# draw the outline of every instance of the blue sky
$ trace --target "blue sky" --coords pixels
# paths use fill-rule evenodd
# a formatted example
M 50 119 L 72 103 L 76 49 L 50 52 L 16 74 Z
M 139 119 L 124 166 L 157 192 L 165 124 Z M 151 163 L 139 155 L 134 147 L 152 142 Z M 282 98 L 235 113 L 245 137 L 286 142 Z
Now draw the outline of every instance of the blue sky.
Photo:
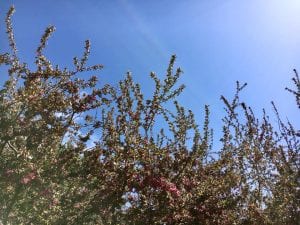
M 5 15 L 10 5 L 14 4 L 16 8 L 16 13 L 13 20 L 18 48 L 20 57 L 25 61 L 30 63 L 34 62 L 34 53 L 42 33 L 48 24 L 55 25 L 57 29 L 50 41 L 46 52 L 53 63 L 67 66 L 71 64 L 73 57 L 81 55 L 85 39 L 90 39 L 92 44 L 92 52 L 89 63 L 102 63 L 106 68 L 99 73 L 100 81 L 114 83 L 121 79 L 128 70 L 132 72 L 135 80 L 141 83 L 144 91 L 149 93 L 152 87 L 148 75 L 150 71 L 155 71 L 161 78 L 164 74 L 170 57 L 174 53 L 178 56 L 177 64 L 183 69 L 184 74 L 181 80 L 187 87 L 184 93 L 179 99 L 182 104 L 196 113 L 197 119 L 201 124 L 205 104 L 210 104 L 213 127 L 220 127 L 223 113 L 223 106 L 220 100 L 220 94 L 231 97 L 234 93 L 236 80 L 250 84 L 242 94 L 242 99 L 255 108 L 256 112 L 260 113 L 262 108 L 266 108 L 268 114 L 273 114 L 270 103 L 274 99 L 284 119 L 287 117 L 299 127 L 300 123 L 299 112 L 294 103 L 294 98 L 283 89 L 291 84 L 290 79 L 293 75 L 292 69 L 300 69 L 300 0 L 294 0 L 183 0 L 154 0 L 150 1 L 132 0 L 25 0 L 1 0 L 0 5 L 0 20 L 4 21 Z M 1 52 L 7 48 L 4 22 L 0 27 L 0 44 Z

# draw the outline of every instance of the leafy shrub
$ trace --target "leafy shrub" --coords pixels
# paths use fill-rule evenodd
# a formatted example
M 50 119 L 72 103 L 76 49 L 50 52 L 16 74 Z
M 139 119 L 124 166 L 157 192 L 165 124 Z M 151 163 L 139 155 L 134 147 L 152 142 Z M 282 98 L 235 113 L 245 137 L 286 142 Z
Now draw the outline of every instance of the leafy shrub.
M 299 165 L 300 133 L 289 122 L 285 123 L 280 119 L 277 109 L 273 103 L 278 122 L 274 128 L 265 112 L 262 118 L 257 118 L 250 107 L 240 100 L 239 93 L 246 86 L 237 82 L 236 93 L 231 101 L 222 96 L 227 116 L 223 118 L 223 128 L 222 147 L 216 155 L 211 148 L 212 132 L 209 126 L 209 107 L 205 105 L 205 116 L 202 130 L 195 122 L 194 114 L 180 105 L 175 99 L 184 89 L 183 85 L 176 88 L 176 84 L 182 73 L 180 68 L 174 69 L 176 56 L 172 56 L 164 80 L 160 80 L 155 73 L 149 74 L 156 86 L 151 98 L 145 99 L 139 84 L 135 84 L 130 73 L 116 87 L 98 82 L 96 76 L 85 79 L 80 78 L 79 74 L 102 69 L 102 65 L 87 66 L 90 49 L 90 42 L 86 41 L 83 56 L 79 58 L 74 57 L 74 69 L 62 69 L 56 65 L 52 65 L 43 52 L 49 38 L 54 31 L 54 27 L 47 28 L 36 51 L 35 70 L 30 70 L 27 65 L 19 61 L 11 20 L 15 8 L 10 8 L 6 20 L 8 39 L 11 51 L 0 55 L 0 64 L 8 69 L 8 78 L 0 92 L 0 184 L 1 190 L 0 223 L 5 224 L 221 224 L 296 224 L 299 219 Z M 286 89 L 296 97 L 296 104 L 300 107 L 300 81 L 296 71 L 293 80 L 297 90 Z M 174 103 L 173 108 L 165 107 L 170 101 Z M 156 129 L 164 127 L 158 133 Z

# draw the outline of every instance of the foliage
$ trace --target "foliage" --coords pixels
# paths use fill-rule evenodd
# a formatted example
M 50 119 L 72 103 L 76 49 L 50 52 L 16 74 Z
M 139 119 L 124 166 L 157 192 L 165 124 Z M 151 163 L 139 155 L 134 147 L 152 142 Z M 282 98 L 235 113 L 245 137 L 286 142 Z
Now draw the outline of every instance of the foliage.
M 0 64 L 7 69 L 9 77 L 0 91 L 0 197 L 2 201 L 0 208 L 0 223 L 5 224 L 221 224 L 296 224 L 299 219 L 299 167 L 300 133 L 289 122 L 285 123 L 281 120 L 277 108 L 273 104 L 278 123 L 274 128 L 265 112 L 261 119 L 257 118 L 250 107 L 240 100 L 239 93 L 246 85 L 237 84 L 236 93 L 231 101 L 222 96 L 226 113 L 223 122 L 222 148 L 216 154 L 211 150 L 212 132 L 209 126 L 209 107 L 205 105 L 205 115 L 203 129 L 196 125 L 193 112 L 183 108 L 175 99 L 183 91 L 184 86 L 175 87 L 182 72 L 180 68 L 174 69 L 176 57 L 172 55 L 164 81 L 154 73 L 150 74 L 155 88 L 151 98 L 146 99 L 142 93 L 139 84 L 135 84 L 130 73 L 115 87 L 97 82 L 97 76 L 81 79 L 87 72 L 101 70 L 101 65 L 87 66 L 90 50 L 90 42 L 86 41 L 83 56 L 79 58 L 74 57 L 74 69 L 62 69 L 58 66 L 53 66 L 43 52 L 49 38 L 54 31 L 54 27 L 47 28 L 36 51 L 35 70 L 30 70 L 27 65 L 19 61 L 11 20 L 15 8 L 10 8 L 6 21 L 8 38 L 11 52 L 0 55 Z M 299 77 L 295 70 L 294 82 L 297 90 L 286 89 L 296 97 L 296 103 L 299 107 L 300 86 Z M 166 106 L 170 101 L 174 103 L 172 109 Z

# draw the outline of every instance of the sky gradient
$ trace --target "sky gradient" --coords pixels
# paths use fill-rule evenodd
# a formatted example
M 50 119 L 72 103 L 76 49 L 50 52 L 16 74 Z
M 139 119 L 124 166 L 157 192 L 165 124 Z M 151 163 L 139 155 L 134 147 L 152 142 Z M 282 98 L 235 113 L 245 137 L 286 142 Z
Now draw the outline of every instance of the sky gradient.
M 45 28 L 49 25 L 54 25 L 57 29 L 54 36 L 50 39 L 46 54 L 53 63 L 65 66 L 71 65 L 73 56 L 81 56 L 85 39 L 90 39 L 92 44 L 90 64 L 104 64 L 104 70 L 98 74 L 101 82 L 115 83 L 123 77 L 127 71 L 131 71 L 136 81 L 141 83 L 144 91 L 149 93 L 153 86 L 149 85 L 150 79 L 148 75 L 152 71 L 163 77 L 171 55 L 176 54 L 178 58 L 176 65 L 180 66 L 184 72 L 180 82 L 188 86 L 179 100 L 183 105 L 193 110 L 199 123 L 203 120 L 204 104 L 210 105 L 212 122 L 214 128 L 220 127 L 223 113 L 223 106 L 220 100 L 220 95 L 233 96 L 235 89 L 235 81 L 248 82 L 248 86 L 241 96 L 244 101 L 254 108 L 255 112 L 260 113 L 264 107 L 271 116 L 273 113 L 270 102 L 274 99 L 284 119 L 288 117 L 299 129 L 300 121 L 299 112 L 291 95 L 284 90 L 285 86 L 290 86 L 294 68 L 300 70 L 300 0 L 294 0 L 186 0 L 182 1 L 160 0 L 145 1 L 137 0 L 63 0 L 59 1 L 49 0 L 14 0 L 1 0 L 0 5 L 0 20 L 4 21 L 5 15 L 10 5 L 14 4 L 16 9 L 13 19 L 16 39 L 20 58 L 30 64 L 34 62 L 34 53 Z M 1 52 L 7 50 L 7 43 L 4 22 L 0 27 L 0 44 Z

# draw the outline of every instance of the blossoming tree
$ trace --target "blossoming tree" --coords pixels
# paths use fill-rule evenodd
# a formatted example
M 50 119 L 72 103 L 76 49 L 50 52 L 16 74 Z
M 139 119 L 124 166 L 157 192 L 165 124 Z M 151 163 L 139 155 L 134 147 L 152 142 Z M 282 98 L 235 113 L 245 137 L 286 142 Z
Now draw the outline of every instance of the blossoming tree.
M 221 224 L 296 224 L 299 219 L 299 167 L 300 133 L 292 124 L 281 121 L 277 108 L 274 104 L 275 113 L 279 122 L 275 125 L 271 124 L 265 112 L 261 119 L 257 118 L 250 107 L 240 100 L 239 93 L 246 86 L 237 83 L 236 93 L 231 101 L 222 96 L 227 114 L 224 118 L 222 148 L 216 153 L 212 151 L 212 132 L 209 126 L 209 107 L 205 106 L 203 127 L 195 123 L 194 114 L 180 105 L 175 98 L 183 91 L 184 86 L 176 86 L 182 72 L 180 68 L 174 69 L 176 56 L 172 56 L 164 79 L 160 79 L 154 72 L 150 74 L 155 87 L 151 98 L 145 98 L 139 85 L 134 82 L 130 73 L 114 87 L 97 81 L 96 75 L 83 79 L 79 74 L 85 75 L 90 71 L 96 72 L 102 69 L 102 65 L 89 66 L 90 42 L 86 40 L 83 56 L 73 58 L 74 66 L 69 69 L 62 69 L 57 65 L 52 65 L 43 52 L 49 38 L 54 31 L 54 27 L 47 28 L 36 51 L 35 68 L 32 70 L 18 58 L 11 19 L 14 12 L 13 6 L 9 11 L 6 18 L 8 41 L 11 51 L 0 55 L 0 65 L 8 70 L 8 77 L 0 92 L 0 200 L 0 223 L 5 224 Z M 300 108 L 300 81 L 296 70 L 294 80 L 297 89 L 286 89 L 296 97 L 296 103 Z M 167 107 L 169 102 L 173 102 L 173 108 Z

